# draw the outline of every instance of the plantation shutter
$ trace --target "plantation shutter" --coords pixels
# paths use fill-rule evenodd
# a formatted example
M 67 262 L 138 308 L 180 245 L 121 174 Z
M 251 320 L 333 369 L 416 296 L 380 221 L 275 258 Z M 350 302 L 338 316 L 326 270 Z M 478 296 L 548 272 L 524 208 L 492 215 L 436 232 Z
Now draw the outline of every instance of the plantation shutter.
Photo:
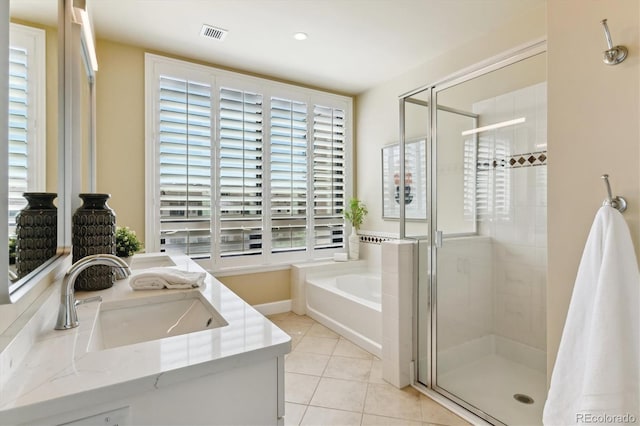
M 209 257 L 211 249 L 211 85 L 160 75 L 159 88 L 159 119 L 160 205 L 161 251 L 177 251 L 195 257 Z
M 29 152 L 28 145 L 29 136 L 28 129 L 28 110 L 29 106 L 28 97 L 28 57 L 26 49 L 10 47 L 9 70 L 9 154 L 9 181 L 8 185 L 9 225 L 12 229 L 15 225 L 15 216 L 27 203 L 22 194 L 28 190 L 28 168 L 29 164 L 28 157 Z
M 495 209 L 497 217 L 509 221 L 511 218 L 511 201 L 510 196 L 511 192 L 510 187 L 510 170 L 507 166 L 507 160 L 510 156 L 510 148 L 511 141 L 508 137 L 503 139 L 498 136 L 495 141 L 495 155 L 497 167 L 495 169 L 495 176 L 494 181 L 495 193 L 494 197 L 495 203 Z
M 262 243 L 263 225 L 262 221 L 263 173 L 263 137 L 262 95 L 228 88 L 220 88 L 220 123 L 219 127 L 220 137 L 219 162 L 220 242 L 220 256 L 224 257 L 244 255 L 262 255 Z
M 477 148 L 477 165 L 475 186 L 476 190 L 475 199 L 477 220 L 510 219 L 510 207 L 511 203 L 510 194 L 510 179 L 506 159 L 509 158 L 508 141 L 482 135 L 479 138 Z
M 27 203 L 22 194 L 28 190 L 29 146 L 28 117 L 29 104 L 28 97 L 29 93 L 28 80 L 28 54 L 26 49 L 14 47 L 9 47 L 9 121 L 8 125 L 9 131 L 8 139 L 9 145 L 9 176 L 8 189 L 9 225 L 12 230 L 15 225 L 15 216 Z
M 313 113 L 313 179 L 314 201 L 314 249 L 340 248 L 344 246 L 344 223 L 343 214 L 345 191 L 345 112 L 340 109 L 315 105 Z
M 270 162 L 271 190 L 270 194 L 271 205 L 272 252 L 306 250 L 307 221 L 307 107 L 305 103 L 275 98 L 271 98 L 271 105 Z
M 481 208 L 486 211 L 486 197 L 480 201 L 475 198 L 478 191 L 478 178 L 483 172 L 478 161 L 477 150 L 477 137 L 475 134 L 465 137 L 463 144 L 464 155 L 463 162 L 464 196 L 464 218 L 468 221 L 476 221 L 476 205 L 481 203 L 485 207 Z M 486 188 L 486 181 L 483 187 Z
M 477 220 L 490 220 L 493 216 L 494 201 L 493 184 L 493 162 L 494 158 L 491 140 L 484 136 L 480 136 L 478 140 L 477 149 L 477 166 L 474 170 L 476 174 L 475 178 L 476 184 L 475 205 Z

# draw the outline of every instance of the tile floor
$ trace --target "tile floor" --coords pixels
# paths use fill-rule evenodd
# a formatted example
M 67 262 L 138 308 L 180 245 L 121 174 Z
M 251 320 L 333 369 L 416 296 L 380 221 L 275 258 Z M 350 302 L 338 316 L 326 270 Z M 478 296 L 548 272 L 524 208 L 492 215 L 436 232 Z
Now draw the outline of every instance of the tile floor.
M 400 390 L 382 380 L 382 364 L 381 360 L 308 317 L 289 312 L 270 316 L 271 320 L 292 337 L 292 352 L 285 357 L 285 425 L 345 426 L 350 425 L 444 425 L 449 426 L 468 425 L 470 424 L 410 386 Z

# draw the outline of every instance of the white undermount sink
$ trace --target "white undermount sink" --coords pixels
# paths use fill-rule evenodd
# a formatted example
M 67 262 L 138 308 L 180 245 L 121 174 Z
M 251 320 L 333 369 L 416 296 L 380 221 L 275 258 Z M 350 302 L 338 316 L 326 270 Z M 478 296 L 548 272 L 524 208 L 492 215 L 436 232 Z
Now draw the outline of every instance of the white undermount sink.
M 140 255 L 136 255 L 131 258 L 131 262 L 130 267 L 133 270 L 144 269 L 156 267 L 171 267 L 176 265 L 169 255 L 163 254 L 155 254 L 149 255 L 144 254 Z
M 179 292 L 140 298 L 103 302 L 99 306 L 88 346 L 88 351 L 96 351 L 196 332 L 225 326 L 229 324 L 202 295 L 198 290 L 186 292 Z

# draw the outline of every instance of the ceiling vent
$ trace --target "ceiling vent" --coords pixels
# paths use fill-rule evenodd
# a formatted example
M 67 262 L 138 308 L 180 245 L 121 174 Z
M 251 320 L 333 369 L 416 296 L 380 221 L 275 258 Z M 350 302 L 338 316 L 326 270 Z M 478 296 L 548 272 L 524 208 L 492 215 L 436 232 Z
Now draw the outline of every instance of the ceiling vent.
M 214 27 L 206 24 L 203 24 L 200 35 L 203 37 L 220 41 L 224 40 L 228 32 L 228 31 L 223 29 Z

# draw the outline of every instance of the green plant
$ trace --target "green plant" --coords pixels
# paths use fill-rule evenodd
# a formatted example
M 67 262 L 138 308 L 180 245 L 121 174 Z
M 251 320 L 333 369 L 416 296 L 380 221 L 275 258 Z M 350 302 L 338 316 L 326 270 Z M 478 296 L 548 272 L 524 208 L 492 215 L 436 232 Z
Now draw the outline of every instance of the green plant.
M 365 217 L 368 213 L 366 206 L 361 201 L 354 197 L 350 199 L 348 207 L 344 211 L 344 218 L 349 221 L 357 231 L 362 224 Z
M 9 264 L 15 264 L 16 260 L 16 252 L 17 240 L 17 236 L 13 235 L 9 237 L 9 247 L 8 245 L 9 251 Z
M 135 232 L 128 227 L 116 227 L 116 256 L 121 257 L 129 257 L 141 250 L 142 246 L 141 242 L 138 238 Z

